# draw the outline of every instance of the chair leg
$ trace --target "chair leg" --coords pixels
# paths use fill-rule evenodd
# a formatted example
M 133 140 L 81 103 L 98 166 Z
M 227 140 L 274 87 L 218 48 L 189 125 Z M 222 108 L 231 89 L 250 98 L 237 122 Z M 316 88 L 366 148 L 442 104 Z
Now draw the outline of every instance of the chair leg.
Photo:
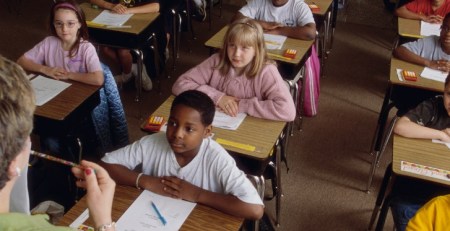
M 382 154 L 383 155 L 386 148 L 388 142 L 392 134 L 395 124 L 399 118 L 397 115 L 393 118 L 392 117 L 391 123 L 390 123 L 388 132 L 384 138 L 381 147 L 380 153 L 377 160 L 376 165 L 379 166 L 380 159 L 382 158 Z
M 380 209 L 385 199 L 386 192 L 392 183 L 391 179 L 392 173 L 392 164 L 389 164 L 386 169 L 385 172 L 384 176 L 380 189 L 379 193 L 378 193 L 375 206 L 373 210 L 369 224 L 368 230 L 371 230 L 374 223 L 378 215 Z
M 276 161 L 275 159 L 276 165 L 276 178 L 277 184 L 276 203 L 276 226 L 279 227 L 280 225 L 281 204 L 281 198 L 283 195 L 281 180 L 281 145 L 283 144 L 279 143 L 277 146 L 277 149 L 275 154 Z

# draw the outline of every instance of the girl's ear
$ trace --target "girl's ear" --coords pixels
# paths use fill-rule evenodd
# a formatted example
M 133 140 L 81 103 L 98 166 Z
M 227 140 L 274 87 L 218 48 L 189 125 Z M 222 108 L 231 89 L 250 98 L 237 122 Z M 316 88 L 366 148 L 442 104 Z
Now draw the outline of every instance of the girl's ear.
M 208 125 L 205 129 L 204 131 L 203 138 L 207 138 L 211 136 L 212 129 L 212 125 Z

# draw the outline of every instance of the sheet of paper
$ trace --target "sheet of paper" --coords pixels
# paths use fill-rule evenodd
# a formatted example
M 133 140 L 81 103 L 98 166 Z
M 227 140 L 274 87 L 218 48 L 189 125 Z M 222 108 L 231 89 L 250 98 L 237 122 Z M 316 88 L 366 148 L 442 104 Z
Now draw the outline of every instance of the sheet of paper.
M 140 195 L 120 218 L 116 224 L 116 230 L 121 231 L 134 231 L 151 230 L 168 231 L 179 230 L 182 225 L 197 204 L 189 202 L 159 195 L 145 189 Z M 163 225 L 157 214 L 151 206 L 152 201 L 156 204 L 161 214 L 166 220 L 168 224 Z
M 446 145 L 450 150 L 450 143 L 447 143 L 440 140 L 434 139 L 431 141 L 434 143 L 440 143 Z
M 224 128 L 222 129 L 234 130 L 238 129 L 238 128 L 243 121 L 245 119 L 246 115 L 245 113 L 238 113 L 236 117 L 232 117 L 220 111 L 216 110 L 213 122 L 213 127 Z
M 423 71 L 422 71 L 420 75 L 421 77 L 437 81 L 444 83 L 446 78 L 448 74 L 447 72 L 443 72 L 438 70 L 430 69 L 432 68 L 425 67 Z
M 440 34 L 440 30 L 441 24 L 432 24 L 427 22 L 421 21 L 420 34 L 422 36 L 426 36 L 435 35 L 439 36 Z
M 412 173 L 424 176 L 432 177 L 433 178 L 448 181 L 450 181 L 450 171 L 436 168 L 428 166 L 418 164 L 405 161 L 401 161 L 401 171 L 409 172 Z
M 72 84 L 68 83 L 48 78 L 39 75 L 31 81 L 32 86 L 35 92 L 36 98 L 36 104 L 37 106 L 41 106 L 56 96 L 71 85 Z
M 284 43 L 287 38 L 286 36 L 276 35 L 268 34 L 264 34 L 265 44 L 266 44 L 266 48 L 270 50 L 280 49 L 282 48 Z
M 92 22 L 97 24 L 113 26 L 121 26 L 134 14 L 119 14 L 113 13 L 108 10 L 103 10 Z
M 403 70 L 401 69 L 396 69 L 396 71 L 399 81 L 404 81 L 404 80 L 401 73 Z

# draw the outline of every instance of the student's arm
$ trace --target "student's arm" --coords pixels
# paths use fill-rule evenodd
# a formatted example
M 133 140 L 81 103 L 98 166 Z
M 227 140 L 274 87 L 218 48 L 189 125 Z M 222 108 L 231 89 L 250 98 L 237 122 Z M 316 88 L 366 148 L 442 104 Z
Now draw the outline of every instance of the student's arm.
M 446 129 L 442 131 L 439 130 L 426 127 L 413 122 L 407 117 L 403 115 L 396 123 L 394 127 L 394 133 L 408 138 L 432 139 L 437 139 L 441 140 L 445 142 L 450 142 L 450 135 L 449 137 L 450 132 Z
M 409 19 L 420 20 L 431 23 L 442 23 L 443 17 L 439 15 L 431 15 L 427 16 L 422 14 L 418 14 L 408 10 L 406 4 L 396 9 L 396 11 L 395 12 L 398 17 Z
M 270 22 L 266 21 L 253 19 L 255 21 L 260 24 L 263 29 L 265 32 L 268 31 L 276 29 L 278 27 L 282 27 L 283 25 L 279 23 L 274 22 Z M 240 19 L 245 18 L 249 18 L 245 16 L 241 13 L 239 12 L 237 12 L 233 18 L 231 22 L 233 22 Z
M 301 40 L 311 40 L 315 39 L 316 35 L 316 27 L 315 23 L 309 23 L 304 26 L 288 27 L 287 26 L 279 27 L 273 28 L 275 29 L 264 31 L 267 33 L 272 34 L 283 35 L 292 38 L 300 39 Z
M 208 95 L 213 101 L 217 105 L 221 97 L 225 95 L 224 93 L 218 90 L 210 84 L 214 81 L 212 76 L 219 73 L 214 71 L 214 67 L 217 65 L 219 58 L 217 54 L 215 54 L 207 59 L 201 63 L 180 76 L 174 84 L 173 83 L 172 92 L 174 95 L 178 95 L 187 90 L 197 90 L 202 92 Z M 223 78 L 221 76 L 217 78 Z
M 124 166 L 117 164 L 110 164 L 102 161 L 101 160 L 99 164 L 107 170 L 111 177 L 113 179 L 120 185 L 125 185 L 129 186 L 136 187 L 136 183 L 139 173 L 131 170 Z M 169 196 L 169 194 L 164 191 L 164 184 L 161 183 L 162 178 L 146 175 L 142 175 L 137 183 L 140 188 L 146 189 L 155 193 L 162 195 Z
M 429 60 L 422 57 L 412 52 L 405 47 L 403 46 L 399 46 L 394 50 L 393 54 L 396 58 L 412 63 L 419 65 L 428 67 L 433 69 L 446 71 L 448 69 L 447 65 L 447 61 L 443 60 Z
M 102 8 L 113 11 L 114 12 L 119 14 L 123 14 L 126 12 L 127 8 L 126 6 L 120 4 L 116 4 L 112 3 L 102 0 L 90 0 L 91 3 L 96 5 Z
M 292 121 L 295 119 L 296 111 L 294 103 L 291 95 L 286 84 L 284 82 L 275 65 L 268 65 L 262 70 L 260 75 L 255 77 L 255 88 L 260 89 L 258 93 L 261 97 L 254 97 L 247 99 L 239 99 L 239 112 L 244 112 L 252 116 L 266 119 L 282 121 Z
M 160 4 L 158 3 L 148 3 L 143 5 L 129 8 L 127 8 L 126 13 L 129 14 L 150 13 L 153 13 L 161 11 L 160 10 Z
M 95 71 L 97 72 L 87 73 L 81 73 L 69 72 L 61 77 L 57 78 L 58 79 L 68 80 L 72 80 L 88 84 L 92 85 L 99 86 L 103 85 L 104 79 L 103 72 L 101 71 Z
M 176 177 L 164 177 L 163 183 L 168 187 L 165 187 L 165 191 L 175 198 L 179 198 L 193 202 L 200 203 L 224 212 L 234 216 L 241 217 L 251 220 L 257 220 L 261 218 L 263 214 L 264 210 L 262 205 L 246 203 L 240 200 L 236 197 L 231 195 L 226 195 L 205 190 L 189 183 Z
M 40 73 L 45 75 L 56 79 L 63 75 L 66 75 L 67 73 L 64 68 L 60 67 L 51 67 L 44 65 L 36 63 L 34 61 L 27 58 L 23 55 L 17 60 L 17 62 L 23 69 L 27 71 L 32 72 Z

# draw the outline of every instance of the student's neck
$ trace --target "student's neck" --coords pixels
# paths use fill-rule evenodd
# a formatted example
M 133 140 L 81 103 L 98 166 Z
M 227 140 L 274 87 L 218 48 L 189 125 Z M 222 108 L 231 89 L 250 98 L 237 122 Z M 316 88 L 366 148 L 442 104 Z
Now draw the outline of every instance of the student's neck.
M 72 47 L 75 42 L 76 41 L 62 41 L 61 39 L 61 45 L 63 49 L 63 50 L 68 51 L 69 51 L 71 47 Z
M 187 165 L 193 160 L 195 156 L 186 156 L 179 154 L 177 154 L 176 157 L 177 162 L 181 168 L 182 167 L 183 167 Z

